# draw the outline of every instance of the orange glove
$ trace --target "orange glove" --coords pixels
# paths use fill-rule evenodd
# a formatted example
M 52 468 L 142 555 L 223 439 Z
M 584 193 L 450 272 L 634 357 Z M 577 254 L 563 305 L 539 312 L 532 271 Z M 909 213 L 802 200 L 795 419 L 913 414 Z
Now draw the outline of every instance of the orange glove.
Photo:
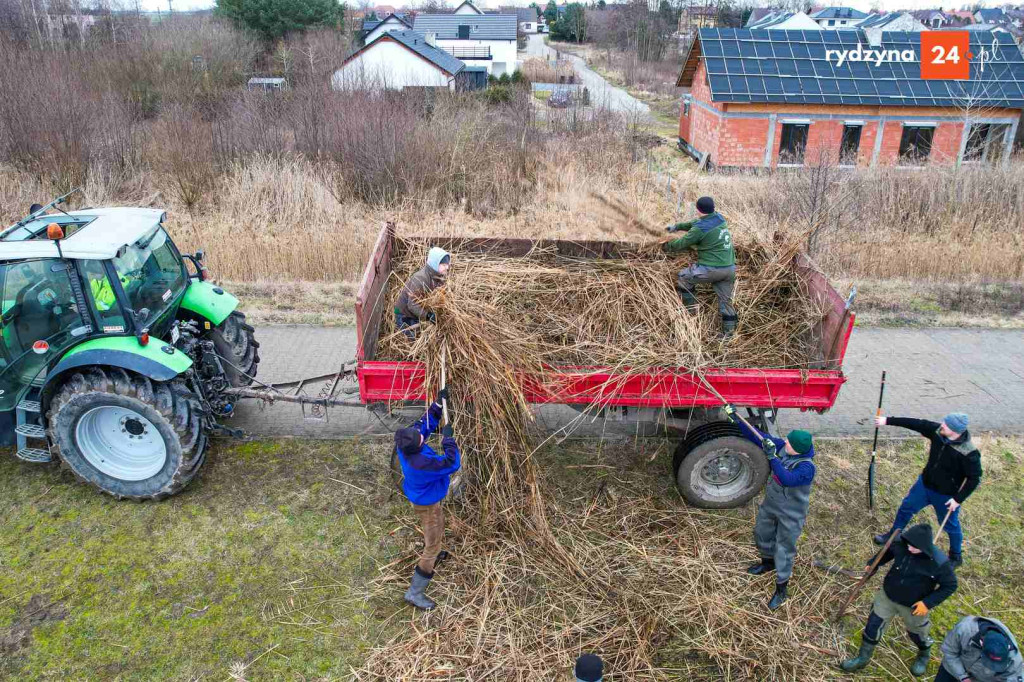
M 929 609 L 921 600 L 913 605 L 912 614 L 915 616 L 923 616 L 929 614 Z

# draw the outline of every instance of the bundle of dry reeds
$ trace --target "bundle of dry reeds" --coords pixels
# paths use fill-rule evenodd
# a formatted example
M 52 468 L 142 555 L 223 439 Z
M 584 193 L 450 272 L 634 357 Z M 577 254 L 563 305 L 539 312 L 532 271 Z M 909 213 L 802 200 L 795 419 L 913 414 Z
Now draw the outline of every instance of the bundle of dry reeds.
M 814 657 L 824 646 L 834 646 L 836 635 L 819 615 L 789 621 L 762 608 L 747 608 L 764 589 L 736 569 L 743 557 L 731 539 L 696 532 L 691 515 L 683 516 L 646 495 L 596 499 L 582 512 L 554 504 L 545 497 L 527 428 L 532 416 L 519 379 L 525 375 L 541 376 L 545 363 L 613 366 L 625 375 L 657 366 L 684 367 L 700 372 L 713 365 L 804 366 L 809 360 L 803 335 L 821 316 L 800 294 L 788 245 L 749 244 L 741 248 L 738 304 L 743 325 L 737 338 L 724 344 L 714 338 L 718 325 L 717 307 L 705 304 L 697 317 L 683 312 L 671 282 L 684 260 L 666 258 L 652 245 L 639 245 L 622 260 L 571 259 L 544 248 L 513 259 L 456 251 L 448 284 L 423 302 L 437 312 L 438 324 L 426 325 L 413 343 L 394 330 L 393 319 L 383 325 L 380 356 L 424 361 L 431 391 L 440 386 L 440 358 L 444 353 L 456 434 L 463 451 L 463 468 L 472 481 L 463 499 L 448 502 L 448 540 L 454 559 L 430 589 L 440 608 L 413 621 L 413 630 L 372 651 L 357 680 L 515 680 L 537 682 L 561 678 L 581 651 L 596 651 L 607 661 L 612 680 L 711 679 L 756 680 L 822 680 L 823 663 Z M 404 241 L 396 252 L 395 290 L 422 263 L 427 244 Z M 415 558 L 385 568 L 377 583 L 383 597 L 392 599 L 403 587 Z M 821 615 L 832 597 L 821 590 L 803 597 Z M 678 661 L 672 670 L 663 660 Z

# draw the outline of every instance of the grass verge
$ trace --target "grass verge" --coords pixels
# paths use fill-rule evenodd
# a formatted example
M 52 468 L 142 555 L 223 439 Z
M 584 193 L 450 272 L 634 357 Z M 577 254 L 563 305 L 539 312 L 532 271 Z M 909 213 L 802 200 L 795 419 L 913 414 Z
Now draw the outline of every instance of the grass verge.
M 158 504 L 120 503 L 97 494 L 53 468 L 24 465 L 0 452 L 0 496 L 5 508 L 0 543 L 0 678 L 25 680 L 268 679 L 336 680 L 345 678 L 375 644 L 412 627 L 397 584 L 379 596 L 378 570 L 395 562 L 412 563 L 417 539 L 408 507 L 392 490 L 386 466 L 387 446 L 368 441 L 308 442 L 289 440 L 217 445 L 200 479 L 180 496 Z M 794 596 L 777 617 L 792 620 L 807 616 L 802 609 L 823 588 L 842 595 L 852 580 L 813 568 L 813 559 L 859 571 L 872 552 L 870 534 L 888 523 L 927 456 L 921 439 L 885 443 L 880 450 L 877 507 L 868 513 L 863 490 L 869 445 L 859 440 L 821 441 L 819 471 L 793 584 Z M 709 513 L 684 506 L 666 473 L 672 443 L 656 440 L 636 444 L 581 442 L 544 448 L 539 456 L 550 498 L 566 513 L 588 515 L 610 505 L 628 510 L 632 500 L 645 495 L 676 514 L 681 543 L 693 532 L 733 545 L 736 572 L 755 558 L 750 536 L 755 506 Z M 1024 439 L 982 436 L 976 440 L 982 451 L 986 478 L 963 509 L 966 543 L 958 593 L 934 612 L 934 635 L 940 638 L 962 615 L 984 613 L 1001 618 L 1018 634 L 1024 633 L 1024 586 L 1019 549 L 1024 541 Z M 891 627 L 875 661 L 859 680 L 906 680 L 912 647 L 898 625 Z M 879 577 L 857 600 L 833 644 L 837 653 L 852 650 Z M 660 650 L 659 665 L 680 670 L 689 665 L 684 638 L 670 637 Z M 763 594 L 731 596 L 735 608 L 762 610 L 771 590 L 765 578 Z M 708 671 L 709 679 L 757 679 L 756 667 L 746 671 Z M 937 525 L 929 509 L 916 518 Z M 459 571 L 457 556 L 445 571 Z M 843 679 L 838 673 L 825 673 L 823 679 Z

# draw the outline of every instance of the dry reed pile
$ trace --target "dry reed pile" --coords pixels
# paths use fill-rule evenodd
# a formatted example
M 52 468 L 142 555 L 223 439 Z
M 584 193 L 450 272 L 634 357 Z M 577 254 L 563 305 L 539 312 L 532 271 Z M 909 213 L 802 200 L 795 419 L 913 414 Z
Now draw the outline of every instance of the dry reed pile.
M 564 676 L 580 651 L 595 651 L 605 659 L 611 680 L 820 680 L 826 675 L 820 652 L 836 647 L 839 633 L 826 621 L 835 596 L 824 582 L 802 594 L 798 618 L 764 609 L 765 589 L 740 571 L 736 563 L 754 555 L 745 536 L 739 545 L 729 533 L 702 533 L 693 522 L 701 512 L 680 512 L 646 494 L 600 493 L 580 511 L 546 498 L 528 430 L 532 415 L 517 377 L 539 373 L 545 363 L 611 365 L 627 373 L 658 365 L 685 365 L 697 371 L 716 363 L 802 365 L 807 350 L 786 340 L 801 336 L 816 314 L 798 292 L 797 274 L 782 265 L 792 259 L 791 246 L 748 243 L 742 250 L 739 307 L 748 327 L 731 345 L 708 341 L 717 324 L 717 310 L 688 320 L 671 285 L 673 273 L 682 266 L 644 244 L 624 261 L 583 261 L 540 250 L 519 258 L 455 252 L 450 282 L 424 301 L 438 313 L 437 326 L 426 326 L 413 343 L 393 331 L 393 320 L 383 325 L 382 356 L 424 361 L 432 390 L 440 386 L 440 354 L 445 354 L 454 425 L 470 484 L 464 497 L 447 502 L 451 563 L 439 570 L 431 591 L 440 608 L 412 620 L 412 630 L 373 650 L 355 678 L 363 680 L 488 680 L 547 681 Z M 404 585 L 413 564 L 412 559 L 386 566 L 377 582 L 381 598 L 391 600 Z M 407 275 L 423 261 L 425 244 L 402 241 L 392 296 Z

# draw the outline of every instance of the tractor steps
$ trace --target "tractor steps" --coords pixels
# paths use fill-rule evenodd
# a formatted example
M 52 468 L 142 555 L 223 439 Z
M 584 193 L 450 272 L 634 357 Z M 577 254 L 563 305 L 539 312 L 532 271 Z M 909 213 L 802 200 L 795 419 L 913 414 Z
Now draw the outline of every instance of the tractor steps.
M 20 424 L 15 427 L 15 433 L 23 436 L 27 438 L 42 439 L 46 438 L 46 431 L 44 427 L 34 424 L 23 423 L 25 424 Z
M 53 457 L 48 450 L 37 448 L 24 448 L 16 451 L 16 457 L 24 461 L 31 463 L 48 463 L 53 461 Z
M 41 413 L 41 405 L 39 402 L 30 400 L 23 400 L 17 405 L 17 409 L 29 413 Z

